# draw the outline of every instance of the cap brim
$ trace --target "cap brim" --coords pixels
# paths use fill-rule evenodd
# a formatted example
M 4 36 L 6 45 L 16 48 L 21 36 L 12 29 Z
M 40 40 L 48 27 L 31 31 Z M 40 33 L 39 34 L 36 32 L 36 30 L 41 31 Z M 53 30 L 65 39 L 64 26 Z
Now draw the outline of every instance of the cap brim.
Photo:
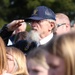
M 24 20 L 27 22 L 27 21 L 36 20 L 43 20 L 45 18 L 35 17 L 30 17 Z

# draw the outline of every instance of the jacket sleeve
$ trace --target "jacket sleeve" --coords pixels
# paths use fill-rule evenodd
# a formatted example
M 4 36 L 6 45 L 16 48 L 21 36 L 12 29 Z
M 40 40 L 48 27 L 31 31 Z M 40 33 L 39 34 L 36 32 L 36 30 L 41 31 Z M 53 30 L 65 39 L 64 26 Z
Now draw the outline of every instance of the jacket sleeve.
M 4 41 L 5 43 L 5 45 L 7 45 L 9 37 L 12 35 L 13 31 L 8 31 L 8 29 L 5 24 L 0 31 L 0 35 Z

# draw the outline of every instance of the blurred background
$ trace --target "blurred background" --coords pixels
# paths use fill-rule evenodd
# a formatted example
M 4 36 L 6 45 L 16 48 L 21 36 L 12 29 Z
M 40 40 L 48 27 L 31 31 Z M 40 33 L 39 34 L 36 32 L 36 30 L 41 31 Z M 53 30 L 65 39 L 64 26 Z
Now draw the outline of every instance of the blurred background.
M 75 19 L 75 0 L 0 0 L 0 28 L 5 24 L 12 21 L 12 20 L 17 19 L 21 19 L 22 17 L 22 19 L 26 18 L 30 16 L 34 8 L 35 8 L 40 5 L 44 5 L 52 9 L 55 13 L 60 12 L 62 12 L 68 15 L 70 19 L 70 21 L 74 21 Z

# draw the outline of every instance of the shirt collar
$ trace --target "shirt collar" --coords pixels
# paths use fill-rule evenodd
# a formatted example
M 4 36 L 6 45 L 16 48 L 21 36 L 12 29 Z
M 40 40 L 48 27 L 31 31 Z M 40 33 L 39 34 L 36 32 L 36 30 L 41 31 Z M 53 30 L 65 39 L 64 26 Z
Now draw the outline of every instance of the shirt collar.
M 40 41 L 40 45 L 46 44 L 48 41 L 52 39 L 53 35 L 53 33 L 51 33 L 51 34 L 41 40 Z

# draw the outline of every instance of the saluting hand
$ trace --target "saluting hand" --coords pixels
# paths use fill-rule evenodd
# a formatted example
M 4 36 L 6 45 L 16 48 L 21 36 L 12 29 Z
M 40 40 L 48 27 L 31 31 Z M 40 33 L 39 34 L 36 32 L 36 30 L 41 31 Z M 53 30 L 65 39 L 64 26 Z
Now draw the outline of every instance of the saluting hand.
M 7 23 L 7 27 L 9 31 L 13 31 L 17 28 L 22 25 L 21 23 L 25 21 L 23 20 L 14 20 L 8 24 Z

